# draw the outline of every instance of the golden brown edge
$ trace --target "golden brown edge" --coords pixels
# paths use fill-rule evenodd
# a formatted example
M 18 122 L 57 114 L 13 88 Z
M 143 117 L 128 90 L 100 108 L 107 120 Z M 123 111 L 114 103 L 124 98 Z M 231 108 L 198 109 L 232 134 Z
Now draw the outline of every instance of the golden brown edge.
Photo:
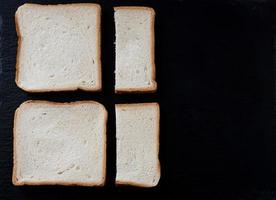
M 125 181 L 116 180 L 116 186 L 131 186 L 135 187 L 148 188 L 152 188 L 158 186 L 156 185 L 151 185 L 143 184 L 135 182 L 129 181 L 125 182 Z
M 161 166 L 159 158 L 160 146 L 160 108 L 159 103 L 155 102 L 151 102 L 147 103 L 131 103 L 119 104 L 115 104 L 115 108 L 122 108 L 127 107 L 125 108 L 134 107 L 140 107 L 151 106 L 155 106 L 157 109 L 157 124 L 158 122 L 156 134 L 157 134 L 157 139 L 158 141 L 156 142 L 157 146 L 157 157 L 158 161 L 157 165 L 159 177 L 159 179 L 155 185 L 151 185 L 143 184 L 135 182 L 129 181 L 123 181 L 115 179 L 115 182 L 116 186 L 128 186 L 126 185 L 132 186 L 148 188 L 156 187 L 158 184 L 160 180 L 161 176 Z
M 16 12 L 15 15 L 15 26 L 18 39 L 18 43 L 17 41 L 18 46 L 17 49 L 16 64 L 15 69 L 16 67 L 15 77 L 15 81 L 17 86 L 22 89 L 24 90 L 20 85 L 18 81 L 19 71 L 19 61 L 21 49 L 21 33 L 19 29 L 18 16 L 18 9 L 21 7 L 19 7 Z
M 99 4 L 91 3 L 82 3 L 60 4 L 53 4 L 47 5 L 30 3 L 26 3 L 20 6 L 19 6 L 15 14 L 15 23 L 16 31 L 18 39 L 18 43 L 16 61 L 16 66 L 15 81 L 17 86 L 23 90 L 27 92 L 35 93 L 36 92 L 49 92 L 68 91 L 73 91 L 80 90 L 90 92 L 95 92 L 102 91 L 102 74 L 101 53 L 101 7 Z M 61 6 L 88 6 L 95 7 L 97 10 L 97 22 L 96 26 L 98 39 L 97 43 L 98 49 L 98 80 L 98 85 L 92 88 L 85 88 L 80 86 L 72 87 L 63 87 L 52 89 L 29 89 L 22 86 L 19 82 L 19 66 L 20 58 L 21 46 L 21 42 L 22 38 L 18 21 L 18 10 L 24 6 L 46 6 L 50 7 Z
M 155 33 L 154 29 L 155 23 L 155 13 L 154 9 L 150 7 L 136 6 L 117 6 L 119 7 L 114 7 L 114 11 L 125 9 L 128 10 L 145 10 L 150 11 L 151 15 L 151 56 L 152 74 L 152 84 L 150 87 L 130 88 L 116 88 L 115 86 L 115 93 L 153 93 L 157 91 L 156 73 L 155 58 Z
M 107 127 L 108 113 L 104 105 L 98 102 L 90 100 L 84 101 L 67 102 L 63 103 L 59 102 L 54 102 L 39 100 L 29 100 L 24 102 L 16 109 L 14 117 L 13 136 L 13 164 L 12 181 L 13 185 L 17 186 L 28 185 L 57 185 L 78 186 L 104 186 L 106 181 L 106 149 Z M 103 177 L 102 181 L 98 183 L 97 182 L 85 183 L 80 182 L 60 181 L 50 182 L 52 181 L 36 181 L 32 182 L 26 181 L 21 182 L 17 180 L 16 173 L 17 175 L 17 169 L 16 148 L 16 123 L 18 114 L 23 106 L 26 106 L 27 104 L 31 104 L 33 103 L 38 104 L 63 105 L 73 105 L 87 103 L 92 103 L 98 105 L 103 109 L 104 115 L 104 135 L 103 140 L 104 138 L 103 153 L 104 154 L 103 161 L 103 173 L 102 177 Z

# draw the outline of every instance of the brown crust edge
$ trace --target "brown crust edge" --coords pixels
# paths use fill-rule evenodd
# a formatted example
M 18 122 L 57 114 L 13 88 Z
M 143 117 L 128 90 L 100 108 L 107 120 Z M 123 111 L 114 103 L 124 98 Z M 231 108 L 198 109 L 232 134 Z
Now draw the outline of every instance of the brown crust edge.
M 54 185 L 75 186 L 104 186 L 106 182 L 106 154 L 107 146 L 106 142 L 107 136 L 107 126 L 108 114 L 106 108 L 101 103 L 94 101 L 83 101 L 67 102 L 63 103 L 38 100 L 30 100 L 23 102 L 16 110 L 14 116 L 13 137 L 13 165 L 12 178 L 12 182 L 14 186 L 33 185 Z M 103 151 L 104 155 L 103 160 L 103 173 L 102 177 L 103 177 L 102 181 L 98 183 L 96 182 L 85 183 L 81 182 L 59 181 L 51 182 L 53 181 L 32 181 L 34 182 L 27 181 L 19 182 L 16 176 L 17 169 L 16 148 L 16 128 L 15 130 L 18 113 L 21 111 L 22 107 L 33 103 L 37 104 L 64 105 L 73 105 L 86 103 L 90 103 L 98 105 L 103 109 L 104 115 L 104 131 L 103 135 L 104 135 L 103 139 L 104 139 Z
M 140 107 L 151 106 L 155 106 L 157 109 L 157 119 L 158 127 L 156 132 L 158 141 L 156 142 L 157 146 L 157 157 L 158 161 L 157 165 L 159 177 L 159 179 L 155 185 L 150 185 L 138 183 L 136 182 L 119 180 L 115 179 L 115 182 L 116 186 L 133 186 L 138 187 L 149 188 L 156 187 L 159 183 L 161 176 L 161 166 L 159 158 L 160 144 L 160 108 L 159 103 L 155 102 L 151 102 L 153 103 L 133 103 L 119 104 L 115 104 L 115 108 L 120 108 L 127 107 L 125 108 L 134 107 Z
M 154 9 L 150 7 L 136 6 L 117 6 L 119 7 L 114 7 L 114 11 L 126 9 L 127 10 L 145 10 L 150 12 L 151 14 L 151 45 L 150 49 L 151 53 L 151 57 L 152 75 L 152 81 L 151 79 L 152 85 L 148 87 L 132 88 L 116 88 L 115 86 L 115 93 L 119 93 L 117 94 L 124 93 L 153 93 L 157 91 L 156 73 L 155 56 L 155 13 Z
M 75 91 L 80 90 L 90 92 L 95 92 L 102 91 L 102 74 L 101 53 L 101 7 L 99 4 L 91 3 L 82 3 L 60 4 L 49 4 L 47 5 L 30 3 L 26 3 L 18 7 L 18 8 L 15 14 L 15 23 L 16 31 L 18 39 L 18 43 L 16 60 L 16 64 L 15 69 L 16 67 L 15 78 L 15 82 L 18 87 L 27 92 L 35 93 L 44 92 L 49 92 L 70 91 Z M 97 42 L 98 50 L 98 81 L 99 82 L 97 86 L 92 88 L 85 88 L 80 86 L 72 87 L 63 87 L 52 89 L 44 89 L 46 88 L 40 89 L 29 89 L 21 85 L 20 86 L 19 78 L 20 66 L 19 68 L 20 62 L 21 42 L 22 38 L 19 25 L 18 18 L 18 10 L 24 6 L 45 6 L 49 7 L 62 6 L 70 7 L 71 6 L 89 6 L 97 8 L 97 24 L 96 24 L 98 40 Z

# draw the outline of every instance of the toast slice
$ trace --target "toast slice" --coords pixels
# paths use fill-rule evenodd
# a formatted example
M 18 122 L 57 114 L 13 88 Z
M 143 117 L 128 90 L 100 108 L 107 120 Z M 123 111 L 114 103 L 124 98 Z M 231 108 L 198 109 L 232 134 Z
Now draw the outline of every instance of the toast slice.
M 86 3 L 88 4 L 69 4 L 51 5 L 25 4 L 19 7 L 15 15 L 16 28 L 18 37 L 18 44 L 16 70 L 16 84 L 25 91 L 32 92 L 63 91 L 77 90 L 78 89 L 89 91 L 96 91 L 101 90 L 102 85 L 101 76 L 100 41 L 100 27 L 101 9 L 99 5 Z
M 21 104 L 15 113 L 14 124 L 14 161 L 12 181 L 14 185 L 68 185 L 91 186 L 101 186 L 105 184 L 106 168 L 106 133 L 107 113 L 103 105 L 93 101 L 83 101 L 68 103 L 58 103 L 43 101 L 28 101 Z
M 144 187 L 153 187 L 158 184 L 160 177 L 160 165 L 158 156 L 159 152 L 159 120 L 160 112 L 158 103 L 142 103 L 138 104 L 116 104 L 116 128 L 117 150 L 117 161 L 116 184 L 119 185 L 130 185 Z
M 148 7 L 114 7 L 115 12 L 116 46 L 115 87 L 115 93 L 132 92 L 140 93 L 147 92 L 155 92 L 157 89 L 157 84 L 155 80 L 154 44 L 154 25 L 155 13 L 153 9 Z

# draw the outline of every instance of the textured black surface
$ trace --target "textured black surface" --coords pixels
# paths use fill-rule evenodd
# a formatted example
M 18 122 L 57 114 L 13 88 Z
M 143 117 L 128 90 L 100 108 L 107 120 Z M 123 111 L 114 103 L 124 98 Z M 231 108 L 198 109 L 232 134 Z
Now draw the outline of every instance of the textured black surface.
M 15 9 L 25 1 L 0 0 L 0 199 L 10 200 L 25 199 L 92 199 L 98 197 L 110 196 L 111 198 L 158 195 L 169 192 L 171 198 L 181 196 L 186 199 L 276 199 L 276 156 L 275 89 L 275 39 L 276 2 L 261 0 L 211 0 L 207 1 L 191 0 L 172 0 L 168 1 L 154 0 L 98 0 L 102 7 L 102 14 L 103 92 L 99 93 L 72 92 L 60 93 L 28 94 L 17 88 L 14 81 L 17 43 L 14 21 Z M 14 187 L 11 182 L 12 164 L 12 127 L 14 110 L 26 99 L 38 99 L 55 101 L 96 100 L 104 104 L 109 112 L 108 131 L 107 186 L 103 188 L 63 187 L 54 186 L 24 187 Z M 116 188 L 113 183 L 115 176 L 115 128 L 114 103 L 131 102 L 149 102 L 158 101 L 161 107 L 161 150 L 160 155 L 162 174 L 159 187 L 151 189 L 141 189 L 128 187 Z M 152 6 L 156 11 L 156 58 L 158 89 L 157 94 L 115 95 L 113 91 L 114 79 L 114 39 L 113 5 L 141 5 Z M 68 3 L 74 1 L 40 1 L 30 1 L 30 2 L 43 3 Z

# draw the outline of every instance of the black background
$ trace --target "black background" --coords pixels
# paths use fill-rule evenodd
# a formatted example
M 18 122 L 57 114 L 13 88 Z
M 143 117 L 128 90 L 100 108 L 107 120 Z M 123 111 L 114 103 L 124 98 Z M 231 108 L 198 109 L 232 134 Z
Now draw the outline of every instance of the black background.
M 276 165 L 275 76 L 275 44 L 276 2 L 261 0 L 211 0 L 207 1 L 191 0 L 170 0 L 166 1 L 156 0 L 96 0 L 102 7 L 102 45 L 103 91 L 99 93 L 74 92 L 56 93 L 28 94 L 17 88 L 14 81 L 17 43 L 14 21 L 14 13 L 18 7 L 26 1 L 0 0 L 0 143 L 0 199 L 14 200 L 21 199 L 94 199 L 108 196 L 113 199 L 121 197 L 160 197 L 166 192 L 170 193 L 169 198 L 199 199 L 276 199 Z M 109 112 L 107 158 L 107 185 L 103 188 L 50 186 L 25 187 L 14 187 L 11 182 L 12 164 L 12 131 L 14 110 L 26 99 L 36 99 L 56 101 L 96 100 L 104 104 Z M 116 150 L 114 104 L 126 102 L 151 102 L 158 101 L 161 107 L 161 138 L 160 155 L 162 175 L 158 187 L 150 189 L 127 187 L 114 187 Z M 157 78 L 159 88 L 157 94 L 114 95 L 114 36 L 113 7 L 117 5 L 140 5 L 153 7 L 156 12 L 156 56 Z M 42 4 L 78 2 L 76 1 L 42 1 L 28 1 Z

